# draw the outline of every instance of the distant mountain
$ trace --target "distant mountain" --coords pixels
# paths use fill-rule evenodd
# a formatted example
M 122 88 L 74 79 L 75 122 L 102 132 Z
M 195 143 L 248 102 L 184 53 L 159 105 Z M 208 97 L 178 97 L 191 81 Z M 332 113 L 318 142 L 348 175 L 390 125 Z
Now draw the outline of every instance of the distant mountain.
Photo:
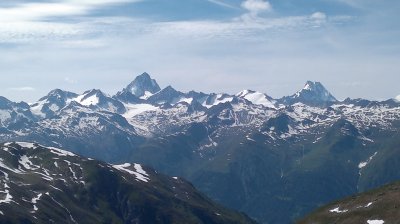
M 17 103 L 11 101 L 5 98 L 0 96 L 0 129 L 3 133 L 7 133 L 26 127 L 30 126 L 36 119 L 32 113 L 28 104 L 23 102 Z
M 121 91 L 116 94 L 115 97 L 116 98 L 125 102 L 136 102 L 140 99 L 146 99 L 148 98 L 155 93 L 161 90 L 161 89 L 157 83 L 154 79 L 151 79 L 150 75 L 147 73 L 143 73 L 135 78 L 128 86 Z
M 166 87 L 153 95 L 152 94 L 149 98 L 148 96 L 148 101 L 151 103 L 160 105 L 165 104 L 170 104 L 172 105 L 177 103 L 180 102 L 181 99 L 184 98 L 184 94 L 183 93 L 176 90 L 171 86 L 168 86 Z
M 235 95 L 237 96 L 245 99 L 248 100 L 254 104 L 261 105 L 271 108 L 276 108 L 276 100 L 273 99 L 267 95 L 262 93 L 250 90 L 244 90 Z
M 36 115 L 40 117 L 49 117 L 53 116 L 70 102 L 70 101 L 78 96 L 79 95 L 71 92 L 65 91 L 59 89 L 55 89 L 48 93 L 48 95 L 43 97 L 37 102 L 30 105 L 32 112 Z
M 197 223 L 216 223 L 220 224 L 225 223 L 256 223 L 244 215 L 224 208 L 215 204 L 201 194 L 190 184 L 184 180 L 176 177 L 172 178 L 158 173 L 139 164 L 131 164 L 113 165 L 89 159 L 82 158 L 64 150 L 53 148 L 46 148 L 36 144 L 28 143 L 7 143 L 0 146 L 0 223 L 7 223 Z
M 319 82 L 307 82 L 304 88 L 291 96 L 276 100 L 263 93 L 246 90 L 235 95 L 224 93 L 181 92 L 169 86 L 149 93 L 155 81 L 147 74 L 134 79 L 131 86 L 141 85 L 147 94 L 135 96 L 127 87 L 112 98 L 98 90 L 90 90 L 80 95 L 58 90 L 33 104 L 15 103 L 5 99 L 0 100 L 0 140 L 37 142 L 45 145 L 62 148 L 78 154 L 112 163 L 138 163 L 150 166 L 161 172 L 186 178 L 205 194 L 223 205 L 245 212 L 261 223 L 290 223 L 326 203 L 400 179 L 399 145 L 400 133 L 400 103 L 392 99 L 377 101 L 365 99 L 347 99 L 338 102 Z
M 115 113 L 119 113 L 120 114 L 125 112 L 126 110 L 123 104 L 119 101 L 115 99 L 108 96 L 100 90 L 99 90 L 94 89 L 92 90 L 87 91 L 81 95 L 78 96 L 74 99 L 73 100 L 81 104 L 81 105 L 90 107 L 95 108 L 100 110 L 104 110 Z
M 292 104 L 300 102 L 311 106 L 326 106 L 335 102 L 337 102 L 337 99 L 319 82 L 307 81 L 303 89 L 300 90 L 293 95 L 287 97 L 283 97 L 280 101 L 285 104 Z
M 400 206 L 400 181 L 374 190 L 334 202 L 319 209 L 298 222 L 298 224 L 307 224 L 311 223 L 316 224 L 331 224 L 336 223 L 347 224 L 362 223 L 371 224 L 398 223 L 400 219 L 400 214 L 399 210 Z

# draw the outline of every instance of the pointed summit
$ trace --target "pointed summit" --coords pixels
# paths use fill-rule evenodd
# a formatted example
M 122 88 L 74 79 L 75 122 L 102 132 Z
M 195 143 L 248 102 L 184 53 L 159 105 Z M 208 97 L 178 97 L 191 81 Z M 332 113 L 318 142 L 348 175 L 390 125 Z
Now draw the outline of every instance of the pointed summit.
M 303 89 L 297 92 L 295 95 L 297 97 L 308 98 L 306 99 L 324 102 L 334 102 L 338 100 L 328 91 L 326 89 L 320 82 L 307 81 Z
M 300 102 L 308 105 L 315 106 L 325 106 L 332 103 L 336 102 L 337 100 L 320 82 L 308 81 L 307 81 L 303 89 L 300 90 L 294 94 L 294 95 L 282 98 L 281 101 L 286 104 L 292 104 Z
M 159 86 L 155 80 L 151 78 L 149 74 L 145 72 L 145 73 L 142 74 L 136 77 L 134 81 L 129 84 L 123 91 L 127 91 L 131 93 L 137 97 L 145 97 L 153 94 L 161 90 Z
M 114 98 L 126 103 L 138 103 L 142 102 L 147 99 L 155 93 L 159 92 L 161 89 L 155 80 L 151 78 L 149 74 L 145 72 L 145 73 L 142 74 L 138 76 L 125 88 L 114 96 Z

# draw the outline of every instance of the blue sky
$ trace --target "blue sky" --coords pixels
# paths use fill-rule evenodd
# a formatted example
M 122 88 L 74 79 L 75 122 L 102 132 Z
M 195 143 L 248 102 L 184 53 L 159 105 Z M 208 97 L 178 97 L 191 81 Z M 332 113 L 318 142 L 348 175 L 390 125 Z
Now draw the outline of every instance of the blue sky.
M 172 0 L 31 0 L 3 0 L 0 4 L 0 52 L 1 84 L 0 95 L 16 101 L 22 100 L 33 102 L 56 87 L 80 93 L 90 88 L 99 88 L 112 95 L 125 86 L 137 75 L 147 70 L 162 86 L 171 85 L 177 89 L 187 91 L 194 89 L 199 91 L 236 93 L 243 89 L 257 90 L 278 98 L 293 93 L 302 87 L 307 80 L 321 81 L 337 98 L 342 99 L 348 96 L 353 98 L 386 99 L 400 95 L 400 29 L 399 20 L 400 2 L 390 0 Z

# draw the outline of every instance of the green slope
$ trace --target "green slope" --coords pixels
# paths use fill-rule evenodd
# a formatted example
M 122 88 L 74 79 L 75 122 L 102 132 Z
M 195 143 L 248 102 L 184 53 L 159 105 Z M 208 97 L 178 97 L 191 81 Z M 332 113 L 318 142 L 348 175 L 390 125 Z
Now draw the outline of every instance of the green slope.
M 334 202 L 319 209 L 298 222 L 298 224 L 334 224 L 338 223 L 343 224 L 368 224 L 368 220 L 371 224 L 374 219 L 378 223 L 385 223 L 392 224 L 399 223 L 400 217 L 400 182 L 396 182 L 371 191 L 354 196 L 349 197 L 345 199 Z

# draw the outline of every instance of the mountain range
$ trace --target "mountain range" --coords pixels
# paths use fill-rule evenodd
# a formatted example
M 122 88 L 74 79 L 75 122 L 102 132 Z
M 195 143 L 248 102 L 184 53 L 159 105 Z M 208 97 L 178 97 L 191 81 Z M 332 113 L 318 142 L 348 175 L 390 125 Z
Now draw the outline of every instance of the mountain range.
M 290 223 L 326 203 L 400 179 L 400 175 L 397 171 L 400 167 L 399 154 L 400 102 L 395 99 L 376 101 L 348 98 L 340 102 L 319 82 L 306 81 L 305 87 L 292 95 L 276 99 L 258 91 L 244 90 L 235 95 L 224 93 L 181 92 L 170 86 L 161 89 L 155 80 L 147 73 L 143 73 L 112 97 L 99 90 L 89 90 L 81 94 L 56 89 L 32 104 L 12 102 L 0 97 L 0 139 L 4 142 L 17 141 L 38 143 L 45 146 L 62 148 L 83 156 L 97 159 L 110 163 L 140 163 L 166 174 L 185 178 L 202 192 L 220 204 L 244 212 L 261 223 Z

